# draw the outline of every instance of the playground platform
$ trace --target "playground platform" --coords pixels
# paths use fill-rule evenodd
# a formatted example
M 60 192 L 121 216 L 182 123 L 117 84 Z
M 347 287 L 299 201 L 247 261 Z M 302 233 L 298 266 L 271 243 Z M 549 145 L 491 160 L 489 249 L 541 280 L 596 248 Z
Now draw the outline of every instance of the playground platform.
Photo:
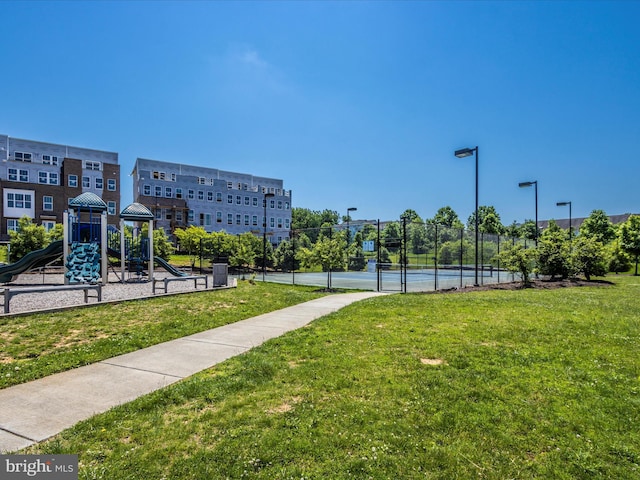
M 51 437 L 80 421 L 178 381 L 259 345 L 267 340 L 304 326 L 314 320 L 355 302 L 381 294 L 372 291 L 325 296 L 311 301 L 168 342 L 40 379 L 0 390 L 0 453 L 18 450 Z

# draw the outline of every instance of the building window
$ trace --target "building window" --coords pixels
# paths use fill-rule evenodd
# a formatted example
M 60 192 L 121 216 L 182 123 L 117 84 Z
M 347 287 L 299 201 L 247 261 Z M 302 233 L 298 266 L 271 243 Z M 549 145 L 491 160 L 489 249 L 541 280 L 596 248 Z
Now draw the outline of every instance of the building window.
M 256 207 L 258 206 L 258 198 L 256 197 L 255 196 L 252 200 L 252 204 L 255 208 Z
M 204 200 L 204 191 L 200 190 L 198 192 L 198 200 Z
M 38 183 L 42 184 L 57 185 L 58 185 L 58 173 L 56 172 L 38 172 Z
M 8 171 L 8 179 L 9 181 L 13 181 L 28 182 L 29 180 L 29 174 L 28 170 L 19 169 L 13 168 L 9 168 Z
M 278 200 L 278 209 L 281 210 L 282 210 L 283 206 L 283 202 L 280 200 Z
M 7 207 L 12 208 L 19 208 L 30 209 L 32 205 L 31 194 L 13 193 L 7 193 Z
M 206 181 L 205 177 L 198 177 L 198 184 L 201 185 L 205 185 Z
M 42 163 L 48 165 L 58 166 L 58 158 L 57 156 L 45 155 L 43 153 L 42 158 Z
M 13 231 L 17 232 L 19 228 L 19 220 L 17 219 L 8 219 L 7 222 L 7 231 Z
M 149 185 L 143 185 L 143 195 L 147 196 L 151 196 L 151 186 Z
M 172 213 L 170 209 L 166 209 L 165 214 L 165 220 L 170 221 L 172 220 Z
M 285 202 L 285 210 L 289 210 L 290 208 L 290 204 L 289 202 Z
M 244 204 L 245 206 L 249 206 L 250 204 L 250 199 L 247 195 L 245 198 L 244 196 Z
M 232 204 L 233 202 L 233 195 L 229 194 L 227 197 L 227 202 L 228 204 Z
M 160 186 L 155 186 L 155 197 L 161 197 L 162 195 L 162 187 Z
M 161 220 L 162 218 L 162 209 L 156 206 L 155 213 L 155 219 L 157 220 Z
M 14 157 L 16 161 L 31 162 L 32 160 L 32 155 L 31 153 L 19 152 L 14 152 Z
M 99 177 L 96 177 L 95 180 L 95 188 L 100 190 L 103 189 L 103 178 Z
M 76 175 L 68 175 L 68 186 L 73 188 L 77 188 L 78 184 L 78 176 Z
M 108 179 L 107 182 L 107 190 L 112 191 L 116 191 L 116 180 L 114 179 Z
M 183 220 L 183 214 L 182 210 L 177 210 L 175 214 L 175 218 L 177 222 L 182 222 Z
M 273 228 L 275 227 L 275 219 L 276 218 L 272 217 L 270 219 L 270 227 Z
M 48 211 L 53 211 L 53 196 L 43 196 L 43 210 Z
M 285 220 L 285 228 L 288 229 L 290 228 L 290 221 L 287 217 Z
M 175 182 L 177 177 L 176 178 L 176 174 L 175 173 L 171 173 L 171 179 L 169 179 L 173 182 Z
M 212 223 L 212 218 L 211 214 L 205 214 L 205 226 L 209 226 L 210 227 Z
M 282 228 L 283 226 L 283 220 L 282 218 L 278 218 L 277 221 L 278 228 Z
M 216 221 L 217 223 L 221 223 L 222 221 L 222 212 L 218 212 L 220 211 L 216 212 Z
M 233 214 L 229 213 L 227 216 L 227 223 L 230 225 L 234 224 L 233 223 Z
M 214 199 L 213 192 L 211 191 L 207 191 L 207 199 L 209 202 L 213 202 L 213 197 Z
M 184 198 L 183 197 L 182 188 L 176 188 L 175 191 L 175 198 L 180 199 Z
M 194 222 L 194 212 L 193 210 L 189 210 L 188 213 L 188 222 Z
M 109 215 L 115 215 L 116 213 L 116 202 L 114 201 L 111 201 L 107 202 L 107 204 L 108 209 L 107 210 Z
M 188 199 L 194 199 L 194 195 L 195 193 L 193 189 L 189 189 L 188 192 Z
M 172 188 L 173 187 L 165 187 L 165 197 L 168 198 L 172 198 L 173 193 Z
M 253 215 L 252 218 L 252 224 L 253 226 L 257 226 L 257 219 L 258 219 L 257 215 Z
M 241 214 L 236 214 L 236 223 L 237 225 L 241 225 L 241 222 L 242 218 Z
M 249 225 L 249 221 L 250 217 L 247 213 L 245 216 L 244 214 L 244 225 L 247 226 Z
M 90 181 L 90 177 L 86 176 L 83 176 L 82 179 L 82 187 L 85 188 L 90 188 L 91 184 Z
M 227 186 L 228 190 L 230 190 L 234 187 L 233 186 L 232 182 L 227 182 Z
M 101 169 L 101 162 L 85 161 L 85 169 L 87 170 L 100 171 Z
M 241 205 L 242 201 L 242 197 L 239 195 L 237 195 L 236 198 L 236 203 L 237 205 Z
M 56 222 L 54 221 L 44 221 L 43 220 L 42 225 L 47 232 L 51 231 L 55 226 Z
M 275 208 L 275 200 L 271 199 L 270 202 L 270 208 L 273 209 Z

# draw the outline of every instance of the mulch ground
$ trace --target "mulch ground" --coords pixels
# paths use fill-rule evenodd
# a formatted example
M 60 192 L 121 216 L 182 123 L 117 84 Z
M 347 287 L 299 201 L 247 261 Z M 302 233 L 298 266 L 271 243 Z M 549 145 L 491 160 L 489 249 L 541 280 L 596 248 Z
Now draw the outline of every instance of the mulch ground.
M 475 286 L 466 287 L 461 289 L 457 288 L 424 293 L 461 293 L 475 291 L 502 290 L 542 289 L 552 289 L 567 288 L 589 286 L 600 286 L 604 287 L 613 285 L 612 282 L 604 280 L 589 280 L 575 278 L 577 279 L 557 279 L 552 280 L 544 279 L 532 279 L 531 284 L 526 286 L 521 282 L 515 282 L 495 284 L 491 284 L 474 287 Z

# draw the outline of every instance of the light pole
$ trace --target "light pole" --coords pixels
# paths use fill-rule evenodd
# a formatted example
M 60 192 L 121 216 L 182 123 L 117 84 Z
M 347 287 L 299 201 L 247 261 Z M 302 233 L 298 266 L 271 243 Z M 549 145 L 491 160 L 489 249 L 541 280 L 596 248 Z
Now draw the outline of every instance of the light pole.
M 266 212 L 267 214 L 267 198 L 271 198 L 275 196 L 273 193 L 265 193 L 263 201 L 264 210 L 263 223 L 263 266 L 262 270 L 263 276 L 263 282 L 265 281 L 266 267 L 266 235 L 267 217 Z
M 474 148 L 465 148 L 454 151 L 454 155 L 458 158 L 464 158 L 470 156 L 475 153 L 475 281 L 474 286 L 479 286 L 478 277 L 478 262 L 479 256 L 478 251 L 479 241 L 478 232 L 479 234 L 478 221 L 478 158 L 479 154 L 478 145 Z
M 536 248 L 538 245 L 538 232 L 539 234 L 538 225 L 538 181 L 530 181 L 528 182 L 520 182 L 518 187 L 523 188 L 533 186 L 535 186 L 535 242 Z
M 568 206 L 569 208 L 569 232 L 570 250 L 572 250 L 572 203 L 573 202 L 570 201 L 566 202 L 557 202 L 556 205 L 559 206 Z

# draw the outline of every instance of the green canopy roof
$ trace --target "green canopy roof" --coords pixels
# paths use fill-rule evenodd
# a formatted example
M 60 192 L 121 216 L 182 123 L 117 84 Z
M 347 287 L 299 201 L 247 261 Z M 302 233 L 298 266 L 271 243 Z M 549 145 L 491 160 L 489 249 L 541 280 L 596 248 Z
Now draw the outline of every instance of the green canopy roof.
M 132 203 L 123 210 L 120 215 L 120 218 L 127 220 L 138 221 L 154 219 L 154 215 L 148 208 L 143 205 L 139 203 Z
M 95 210 L 104 211 L 108 208 L 106 203 L 97 195 L 90 192 L 86 192 L 74 198 L 69 200 L 68 206 L 75 209 L 80 210 L 89 210 L 87 209 Z

